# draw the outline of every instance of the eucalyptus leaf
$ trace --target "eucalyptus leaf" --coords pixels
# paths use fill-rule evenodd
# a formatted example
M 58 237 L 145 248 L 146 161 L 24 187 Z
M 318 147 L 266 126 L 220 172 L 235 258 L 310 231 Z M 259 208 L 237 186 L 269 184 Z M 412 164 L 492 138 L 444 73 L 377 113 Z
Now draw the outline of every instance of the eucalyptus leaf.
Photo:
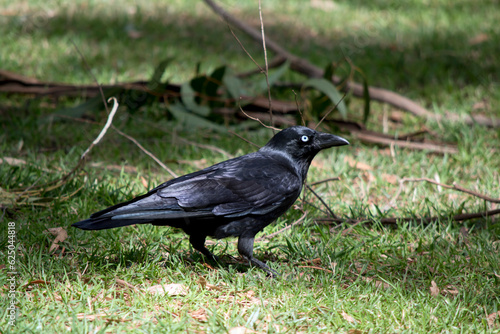
M 205 105 L 201 105 L 197 103 L 195 98 L 198 93 L 194 91 L 189 81 L 181 85 L 180 93 L 182 101 L 185 107 L 189 110 L 201 116 L 208 116 L 210 113 L 210 108 Z
M 337 108 L 343 118 L 347 118 L 347 109 L 346 105 L 343 100 L 343 97 L 332 82 L 323 78 L 314 78 L 308 80 L 303 84 L 303 88 L 313 88 L 319 91 L 327 96 Z
M 209 128 L 223 133 L 228 132 L 226 128 L 207 119 L 199 116 L 189 111 L 182 103 L 176 102 L 177 103 L 170 104 L 167 108 L 172 114 L 179 122 L 191 127 L 198 128 Z
M 280 66 L 275 69 L 270 71 L 268 74 L 269 87 L 272 87 L 274 83 L 278 81 L 290 67 L 290 63 L 291 62 L 287 61 Z M 263 79 L 258 82 L 256 86 L 257 91 L 259 92 L 263 92 L 267 91 L 268 88 L 267 83 L 264 76 L 263 75 Z

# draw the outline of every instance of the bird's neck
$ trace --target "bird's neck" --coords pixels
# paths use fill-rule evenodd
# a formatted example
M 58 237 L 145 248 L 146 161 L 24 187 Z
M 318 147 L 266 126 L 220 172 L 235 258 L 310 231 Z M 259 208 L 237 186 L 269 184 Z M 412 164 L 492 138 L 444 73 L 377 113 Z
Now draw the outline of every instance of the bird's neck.
M 289 170 L 300 178 L 302 184 L 306 179 L 308 170 L 311 163 L 312 159 L 299 159 L 301 160 L 294 159 L 287 153 L 279 150 L 269 149 L 263 149 L 263 148 L 259 151 L 263 154 L 273 159 Z

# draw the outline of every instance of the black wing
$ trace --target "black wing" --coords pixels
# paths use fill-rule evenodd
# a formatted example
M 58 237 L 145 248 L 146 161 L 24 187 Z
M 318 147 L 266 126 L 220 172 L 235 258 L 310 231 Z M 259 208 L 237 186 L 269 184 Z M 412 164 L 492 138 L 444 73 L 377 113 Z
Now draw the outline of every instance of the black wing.
M 300 179 L 294 171 L 274 159 L 257 152 L 217 164 L 206 169 L 171 180 L 159 186 L 148 193 L 129 201 L 93 214 L 90 218 L 105 217 L 110 217 L 114 220 L 164 220 L 184 218 L 207 217 L 241 217 L 247 215 L 259 215 L 266 214 L 280 207 L 286 206 L 285 210 L 292 204 L 299 195 L 302 185 Z

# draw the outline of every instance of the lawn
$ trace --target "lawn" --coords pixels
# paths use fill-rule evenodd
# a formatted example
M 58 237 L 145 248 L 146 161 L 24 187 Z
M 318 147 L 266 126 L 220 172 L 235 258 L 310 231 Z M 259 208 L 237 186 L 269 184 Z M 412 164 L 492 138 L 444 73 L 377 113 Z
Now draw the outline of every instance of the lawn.
M 416 117 L 381 103 L 372 103 L 367 129 L 394 135 L 424 130 L 424 138 L 455 146 L 458 153 L 441 153 L 367 144 L 340 128 L 328 129 L 347 138 L 352 145 L 323 151 L 314 159 L 308 178 L 308 184 L 337 176 L 341 179 L 314 185 L 313 189 L 339 218 L 371 218 L 368 223 L 332 222 L 324 205 L 310 191 L 305 192 L 295 206 L 257 236 L 254 255 L 283 275 L 274 279 L 240 259 L 234 239 L 210 240 L 206 245 L 225 262 L 216 267 L 191 248 L 185 233 L 170 227 L 136 226 L 93 232 L 77 230 L 69 226 L 104 208 L 144 193 L 172 177 L 130 140 L 111 128 L 90 153 L 85 166 L 68 179 L 64 179 L 102 129 L 108 114 L 102 105 L 78 118 L 51 118 L 56 111 L 81 105 L 85 98 L 0 94 L 0 253 L 5 260 L 0 263 L 0 327 L 2 333 L 121 332 L 263 333 L 500 332 L 500 219 L 490 216 L 456 222 L 455 215 L 498 209 L 498 204 L 470 194 L 414 179 L 425 178 L 447 185 L 456 185 L 496 199 L 500 198 L 500 130 L 448 120 L 438 121 Z M 500 13 L 494 1 L 409 1 L 273 1 L 262 1 L 266 34 L 293 53 L 323 68 L 331 61 L 339 64 L 338 72 L 347 71 L 345 57 L 362 70 L 370 85 L 393 90 L 416 101 L 435 114 L 479 115 L 500 117 Z M 256 69 L 225 24 L 200 1 L 76 1 L 70 2 L 32 0 L 19 2 L 0 0 L 0 69 L 45 81 L 78 84 L 107 84 L 149 79 L 160 62 L 172 58 L 162 78 L 179 85 L 191 79 L 198 70 L 206 74 L 225 64 L 236 73 Z M 164 103 L 156 102 L 134 110 L 120 107 L 112 125 L 137 141 L 179 176 L 255 150 L 254 146 L 231 134 L 207 129 L 195 129 L 171 118 Z M 223 1 L 219 3 L 235 16 L 259 28 L 258 2 Z M 262 147 L 273 134 L 269 129 L 246 126 L 250 121 L 229 127 L 248 140 Z M 246 49 L 262 65 L 262 47 L 235 30 Z M 348 119 L 359 121 L 363 114 L 363 101 L 350 97 Z M 305 79 L 289 70 L 280 80 L 294 84 Z M 294 101 L 293 92 L 280 89 L 274 97 Z M 412 218 L 395 224 L 384 224 L 387 217 Z M 436 221 L 422 223 L 418 218 L 436 216 Z M 301 220 L 288 230 L 282 228 Z

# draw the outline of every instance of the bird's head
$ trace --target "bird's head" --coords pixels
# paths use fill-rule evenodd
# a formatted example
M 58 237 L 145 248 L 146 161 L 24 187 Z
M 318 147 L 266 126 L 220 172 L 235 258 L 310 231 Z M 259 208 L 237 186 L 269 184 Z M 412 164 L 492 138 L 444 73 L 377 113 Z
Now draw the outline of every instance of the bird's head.
M 294 126 L 283 130 L 276 134 L 265 146 L 261 148 L 262 152 L 276 153 L 284 156 L 295 163 L 304 177 L 312 160 L 318 152 L 329 147 L 349 145 L 348 141 L 341 137 L 327 133 L 319 132 L 303 126 Z

